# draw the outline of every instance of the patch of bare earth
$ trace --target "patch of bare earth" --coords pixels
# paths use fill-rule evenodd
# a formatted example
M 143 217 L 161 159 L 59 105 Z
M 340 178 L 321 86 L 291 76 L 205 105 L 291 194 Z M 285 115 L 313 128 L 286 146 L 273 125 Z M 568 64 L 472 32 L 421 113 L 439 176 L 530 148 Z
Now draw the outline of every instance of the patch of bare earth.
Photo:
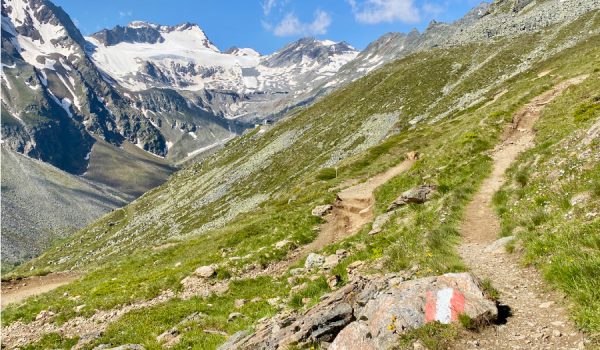
M 501 310 L 506 318 L 498 324 L 485 329 L 480 333 L 471 333 L 456 345 L 457 349 L 579 349 L 585 348 L 585 336 L 578 331 L 569 318 L 564 299 L 556 291 L 551 291 L 542 280 L 538 271 L 531 267 L 523 267 L 517 254 L 508 254 L 504 248 L 484 251 L 499 238 L 500 223 L 492 207 L 492 195 L 501 188 L 505 180 L 504 174 L 520 153 L 533 146 L 534 126 L 545 106 L 564 91 L 568 87 L 582 82 L 587 76 L 580 76 L 560 83 L 552 89 L 536 97 L 514 116 L 512 126 L 504 133 L 504 141 L 493 151 L 493 170 L 491 176 L 487 178 L 466 208 L 464 221 L 461 228 L 463 242 L 459 248 L 459 253 L 473 272 L 482 279 L 488 278 L 501 293 L 500 300 Z
M 393 178 L 410 169 L 417 160 L 417 152 L 410 152 L 407 159 L 386 171 L 368 179 L 364 182 L 356 184 L 355 180 L 348 182 L 351 186 L 344 189 L 337 194 L 337 198 L 330 213 L 324 217 L 326 221 L 319 229 L 319 234 L 314 241 L 292 252 L 286 259 L 268 267 L 259 274 L 281 274 L 290 266 L 297 262 L 311 252 L 318 251 L 329 245 L 340 241 L 355 234 L 366 224 L 372 221 L 374 216 L 373 208 L 375 201 L 374 192 L 377 188 Z
M 2 308 L 9 304 L 19 302 L 29 297 L 48 292 L 65 284 L 69 283 L 79 277 L 79 275 L 75 273 L 56 273 L 43 276 L 35 276 L 16 280 L 4 281 L 1 284 L 1 304 Z

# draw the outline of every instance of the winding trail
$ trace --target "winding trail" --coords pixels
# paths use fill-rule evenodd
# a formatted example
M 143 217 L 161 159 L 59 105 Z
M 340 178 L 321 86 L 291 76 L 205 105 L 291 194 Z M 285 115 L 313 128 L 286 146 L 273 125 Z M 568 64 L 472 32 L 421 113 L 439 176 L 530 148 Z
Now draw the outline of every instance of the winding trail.
M 416 153 L 412 153 L 404 161 L 382 173 L 370 178 L 366 181 L 347 188 L 338 193 L 337 198 L 330 213 L 325 217 L 326 221 L 321 227 L 318 237 L 304 248 L 304 252 L 309 252 L 319 250 L 328 245 L 339 241 L 356 233 L 366 224 L 372 221 L 374 216 L 374 212 L 373 207 L 375 203 L 374 191 L 380 186 L 395 177 L 411 168 L 416 161 Z
M 515 114 L 512 125 L 505 132 L 502 143 L 493 151 L 493 170 L 466 208 L 464 221 L 461 228 L 463 242 L 459 248 L 459 253 L 473 272 L 482 279 L 488 278 L 501 294 L 500 305 L 507 317 L 505 323 L 484 329 L 481 333 L 470 334 L 455 347 L 461 349 L 580 349 L 584 347 L 584 336 L 574 327 L 562 302 L 559 293 L 551 291 L 542 280 L 538 271 L 531 267 L 524 267 L 520 264 L 518 254 L 509 254 L 503 248 L 484 251 L 499 238 L 500 230 L 500 222 L 492 207 L 492 198 L 505 181 L 504 174 L 520 153 L 532 147 L 534 138 L 534 125 L 546 105 L 557 97 L 568 87 L 582 82 L 588 76 L 580 76 L 565 81 L 535 98 Z
M 337 194 L 337 199 L 333 205 L 333 209 L 324 217 L 326 221 L 319 229 L 319 234 L 315 240 L 291 253 L 288 258 L 270 266 L 260 272 L 260 275 L 276 275 L 284 273 L 289 267 L 299 261 L 311 252 L 318 251 L 327 246 L 355 234 L 366 224 L 372 221 L 374 217 L 374 212 L 373 208 L 375 203 L 374 191 L 388 181 L 411 168 L 418 158 L 418 152 L 409 152 L 404 161 L 373 177 L 369 178 L 364 182 L 345 188 Z

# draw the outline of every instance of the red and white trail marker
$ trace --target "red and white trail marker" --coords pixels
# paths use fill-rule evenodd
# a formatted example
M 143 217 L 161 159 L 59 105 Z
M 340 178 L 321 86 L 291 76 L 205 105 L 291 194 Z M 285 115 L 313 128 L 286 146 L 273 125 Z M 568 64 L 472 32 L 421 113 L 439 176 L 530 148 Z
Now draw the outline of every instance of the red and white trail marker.
M 444 324 L 448 324 L 458 319 L 458 315 L 464 312 L 465 298 L 461 292 L 453 288 L 444 288 L 436 292 L 430 291 L 426 291 L 425 319 L 426 323 L 437 321 Z

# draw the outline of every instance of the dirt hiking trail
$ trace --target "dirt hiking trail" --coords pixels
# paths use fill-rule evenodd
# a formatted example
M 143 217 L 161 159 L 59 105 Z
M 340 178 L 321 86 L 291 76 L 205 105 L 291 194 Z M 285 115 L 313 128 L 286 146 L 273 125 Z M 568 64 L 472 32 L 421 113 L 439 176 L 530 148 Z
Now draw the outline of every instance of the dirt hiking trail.
M 315 240 L 291 253 L 287 259 L 272 265 L 261 271 L 260 275 L 282 274 L 292 265 L 296 263 L 311 252 L 318 251 L 327 246 L 339 241 L 356 233 L 366 224 L 372 221 L 374 216 L 373 208 L 375 201 L 374 192 L 377 188 L 398 175 L 410 169 L 418 158 L 419 153 L 410 151 L 404 161 L 373 177 L 369 178 L 364 182 L 348 187 L 339 192 L 331 210 L 324 218 L 326 222 L 320 226 L 318 235 Z
M 488 278 L 500 292 L 501 312 L 506 315 L 505 323 L 486 328 L 480 333 L 470 334 L 455 347 L 461 349 L 583 349 L 585 345 L 585 338 L 573 325 L 558 293 L 550 291 L 542 280 L 538 271 L 530 267 L 524 267 L 520 264 L 518 254 L 508 254 L 503 246 L 498 249 L 487 248 L 499 238 L 500 230 L 500 222 L 492 207 L 492 198 L 505 181 L 504 174 L 519 154 L 533 146 L 534 134 L 534 126 L 545 106 L 563 92 L 568 87 L 582 82 L 588 76 L 579 76 L 565 81 L 535 98 L 514 115 L 513 123 L 503 136 L 503 141 L 493 152 L 493 170 L 466 208 L 464 221 L 461 228 L 463 242 L 459 248 L 459 253 L 475 275 L 482 279 Z
M 1 284 L 1 307 L 3 308 L 9 304 L 19 302 L 31 296 L 43 294 L 68 283 L 76 279 L 79 275 L 72 273 L 56 273 L 43 276 L 38 276 L 30 277 L 18 280 L 4 281 Z
M 396 176 L 410 169 L 416 161 L 417 155 L 412 153 L 406 160 L 382 173 L 368 179 L 364 182 L 347 188 L 338 193 L 337 198 L 330 213 L 325 217 L 326 223 L 321 226 L 319 236 L 304 248 L 305 253 L 319 250 L 330 244 L 337 242 L 356 233 L 366 224 L 372 221 L 374 216 L 373 207 L 375 203 L 374 191 L 379 187 Z

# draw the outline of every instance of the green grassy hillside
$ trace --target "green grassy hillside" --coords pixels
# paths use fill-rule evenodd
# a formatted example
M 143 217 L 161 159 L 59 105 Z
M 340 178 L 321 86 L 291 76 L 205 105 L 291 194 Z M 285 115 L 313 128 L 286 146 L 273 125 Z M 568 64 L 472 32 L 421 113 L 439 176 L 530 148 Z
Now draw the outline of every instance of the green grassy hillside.
M 266 301 L 278 296 L 288 308 L 301 308 L 314 303 L 328 288 L 324 277 L 306 281 L 306 289 L 292 291 L 286 275 L 257 275 L 263 268 L 287 258 L 288 251 L 312 241 L 321 220 L 310 215 L 312 207 L 334 201 L 337 186 L 351 179 L 364 179 L 403 161 L 405 153 L 417 149 L 423 156 L 412 169 L 381 186 L 376 193 L 376 212 L 381 213 L 402 191 L 421 183 L 437 183 L 439 192 L 426 206 L 408 206 L 397 212 L 391 222 L 376 236 L 367 235 L 368 227 L 352 237 L 325 248 L 328 253 L 342 247 L 351 253 L 333 270 L 347 280 L 346 265 L 361 259 L 373 270 L 396 271 L 412 268 L 418 277 L 465 269 L 453 248 L 459 239 L 457 229 L 465 205 L 491 167 L 489 154 L 515 110 L 562 80 L 582 74 L 592 74 L 580 88 L 589 94 L 571 92 L 553 102 L 567 104 L 568 98 L 587 106 L 571 130 L 586 130 L 598 120 L 592 94 L 600 74 L 600 21 L 594 12 L 567 26 L 553 27 L 541 32 L 479 44 L 431 50 L 412 55 L 388 65 L 284 119 L 266 132 L 253 131 L 228 143 L 227 147 L 204 161 L 175 173 L 167 183 L 149 192 L 121 210 L 113 212 L 17 270 L 22 275 L 74 269 L 86 272 L 82 279 L 2 312 L 4 326 L 16 321 L 31 322 L 43 308 L 55 312 L 57 324 L 74 318 L 149 300 L 169 290 L 177 293 L 185 291 L 180 281 L 201 265 L 218 264 L 217 274 L 212 283 L 229 282 L 227 294 L 186 299 L 177 297 L 128 313 L 112 322 L 100 338 L 87 345 L 106 343 L 141 343 L 149 349 L 161 348 L 155 337 L 176 325 L 181 333 L 181 341 L 174 347 L 183 349 L 199 344 L 214 349 L 229 334 L 252 326 L 258 319 L 275 314 L 277 308 Z M 579 323 L 591 332 L 599 332 L 598 319 L 581 303 Z M 47 348 L 68 340 L 50 334 L 31 348 Z M 590 264 L 598 259 L 598 253 L 585 244 L 578 248 L 591 254 Z M 233 305 L 236 298 L 250 300 L 261 297 L 237 310 Z M 240 311 L 246 316 L 228 323 L 227 314 Z M 593 287 L 592 274 L 580 273 L 581 280 Z M 536 240 L 525 239 L 524 244 L 535 254 Z M 293 243 L 277 249 L 275 243 L 287 239 Z M 570 295 L 573 286 L 557 281 Z M 193 312 L 200 312 L 202 317 L 185 321 Z M 576 304 L 588 300 L 572 293 Z M 597 163 L 589 172 L 597 174 Z

